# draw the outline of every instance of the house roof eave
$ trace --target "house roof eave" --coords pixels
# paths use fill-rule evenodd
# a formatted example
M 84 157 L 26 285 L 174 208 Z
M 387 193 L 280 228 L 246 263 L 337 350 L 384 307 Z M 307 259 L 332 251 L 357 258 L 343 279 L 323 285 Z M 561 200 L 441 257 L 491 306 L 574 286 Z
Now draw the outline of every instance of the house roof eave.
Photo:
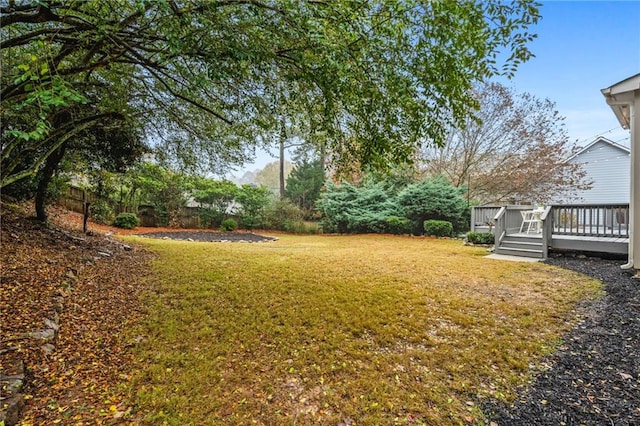
M 623 128 L 628 129 L 630 128 L 630 106 L 633 102 L 636 91 L 640 91 L 640 73 L 619 82 L 607 88 L 601 90 L 601 92 L 605 98 L 607 103 L 612 109 L 616 117 Z
M 626 153 L 626 154 L 630 154 L 630 149 L 624 146 L 610 140 L 604 137 L 600 136 L 580 150 L 563 161 L 568 162 L 587 151 L 598 142 L 602 142 L 614 147 Z

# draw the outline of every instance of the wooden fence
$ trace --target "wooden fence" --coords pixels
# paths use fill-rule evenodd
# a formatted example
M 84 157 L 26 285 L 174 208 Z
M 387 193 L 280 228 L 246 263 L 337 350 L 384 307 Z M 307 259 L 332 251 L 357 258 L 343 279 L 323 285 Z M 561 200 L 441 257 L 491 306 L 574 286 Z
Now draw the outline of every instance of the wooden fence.
M 92 203 L 97 200 L 97 196 L 89 191 L 86 191 L 80 188 L 73 186 L 69 186 L 66 190 L 66 192 L 57 198 L 56 203 L 68 210 L 80 213 L 84 213 L 84 203 Z
M 95 203 L 99 198 L 93 193 L 74 186 L 69 186 L 64 194 L 61 195 L 56 201 L 57 204 L 71 211 L 82 213 L 84 212 L 85 203 Z M 155 227 L 162 226 L 164 221 L 162 216 L 150 205 L 141 205 L 134 209 L 123 205 L 115 206 L 115 213 L 127 212 L 136 213 L 140 221 L 140 226 L 149 227 Z M 199 228 L 201 224 L 200 220 L 199 207 L 182 207 L 177 221 L 180 227 L 185 228 Z

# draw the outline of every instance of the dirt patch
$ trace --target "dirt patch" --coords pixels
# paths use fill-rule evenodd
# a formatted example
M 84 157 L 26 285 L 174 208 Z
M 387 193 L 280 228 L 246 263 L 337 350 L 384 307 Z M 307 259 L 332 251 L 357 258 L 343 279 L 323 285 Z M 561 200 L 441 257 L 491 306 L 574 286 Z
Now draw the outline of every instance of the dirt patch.
M 234 232 L 222 232 L 211 229 L 188 229 L 161 227 L 137 227 L 133 229 L 124 229 L 106 225 L 98 224 L 90 221 L 88 224 L 88 230 L 93 233 L 109 235 L 137 235 L 152 238 L 201 241 L 206 242 L 265 242 L 277 240 L 277 237 L 267 236 L 246 231 Z M 69 229 L 78 230 L 82 230 L 83 218 L 81 214 L 54 207 L 50 208 L 50 215 L 52 222 Z M 275 232 L 269 231 L 270 235 Z
M 605 284 L 605 295 L 586 309 L 578 326 L 565 336 L 559 351 L 547 360 L 550 368 L 540 374 L 528 388 L 522 390 L 522 395 L 511 407 L 494 402 L 484 404 L 483 409 L 488 413 L 491 420 L 499 425 L 610 425 L 623 426 L 640 425 L 640 280 L 634 278 L 631 272 L 621 270 L 620 265 L 626 262 L 577 257 L 564 256 L 550 259 L 547 263 L 576 271 L 600 280 Z

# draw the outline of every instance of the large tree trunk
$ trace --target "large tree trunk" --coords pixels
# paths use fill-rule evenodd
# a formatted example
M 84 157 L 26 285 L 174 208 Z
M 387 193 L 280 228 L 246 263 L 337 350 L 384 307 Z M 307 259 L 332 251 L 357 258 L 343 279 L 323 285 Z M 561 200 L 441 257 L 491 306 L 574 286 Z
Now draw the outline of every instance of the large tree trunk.
M 47 221 L 46 206 L 46 202 L 47 190 L 53 176 L 66 150 L 66 142 L 65 142 L 47 158 L 40 177 L 35 197 L 35 206 L 37 219 L 42 222 Z

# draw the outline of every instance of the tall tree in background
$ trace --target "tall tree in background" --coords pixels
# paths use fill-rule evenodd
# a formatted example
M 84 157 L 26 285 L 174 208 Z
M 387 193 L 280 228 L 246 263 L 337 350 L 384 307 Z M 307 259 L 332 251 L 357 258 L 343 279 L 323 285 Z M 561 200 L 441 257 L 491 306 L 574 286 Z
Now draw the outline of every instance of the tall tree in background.
M 322 188 L 324 184 L 324 171 L 322 167 L 322 162 L 319 160 L 308 161 L 307 159 L 303 159 L 295 165 L 291 173 L 288 177 L 285 192 L 286 197 L 293 203 L 297 205 L 305 211 L 307 217 L 310 217 L 315 208 L 315 203 L 319 197 Z
M 585 181 L 585 173 L 579 164 L 572 164 L 564 161 L 577 149 L 570 144 L 563 122 L 564 118 L 560 116 L 553 102 L 547 99 L 541 100 L 528 93 L 519 94 L 499 83 L 489 83 L 477 87 L 474 93 L 480 107 L 474 118 L 468 118 L 463 127 L 452 129 L 448 134 L 445 145 L 441 147 L 427 146 L 423 152 L 423 170 L 431 176 L 444 175 L 455 187 L 467 186 L 467 195 L 471 200 L 481 204 L 513 201 L 546 202 L 561 194 L 587 188 L 590 183 Z
M 535 37 L 527 31 L 539 18 L 536 2 L 525 0 L 505 4 L 501 0 L 424 2 L 415 0 L 253 1 L 86 1 L 43 1 L 2 1 L 0 13 L 2 148 L 0 155 L 0 188 L 36 173 L 64 143 L 107 119 L 138 123 L 129 127 L 144 128 L 146 139 L 155 143 L 157 159 L 216 172 L 226 165 L 242 163 L 260 142 L 260 135 L 277 133 L 282 109 L 271 104 L 284 87 L 296 98 L 285 111 L 304 114 L 309 130 L 325 134 L 326 146 L 336 163 L 355 160 L 364 166 L 384 167 L 411 159 L 426 134 L 434 144 L 442 144 L 448 127 L 462 124 L 477 103 L 466 95 L 474 83 L 499 74 L 512 74 L 520 63 L 532 56 L 526 45 Z M 55 122 L 65 108 L 77 111 L 62 123 Z M 81 107 L 92 104 L 90 111 Z

